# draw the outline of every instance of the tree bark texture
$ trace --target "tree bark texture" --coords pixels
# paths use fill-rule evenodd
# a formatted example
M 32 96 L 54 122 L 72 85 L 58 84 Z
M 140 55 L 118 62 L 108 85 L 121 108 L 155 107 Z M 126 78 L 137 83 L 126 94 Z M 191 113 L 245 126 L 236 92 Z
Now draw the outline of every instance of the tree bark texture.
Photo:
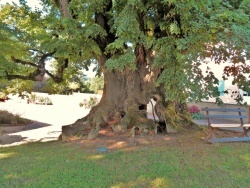
M 132 135 L 158 131 L 157 130 L 157 126 L 153 120 L 147 119 L 146 106 L 151 98 L 158 96 L 157 105 L 157 114 L 160 120 L 166 123 L 166 118 L 168 113 L 165 113 L 164 93 L 161 87 L 156 88 L 156 82 L 161 72 L 160 67 L 152 68 L 154 57 L 154 51 L 147 49 L 140 43 L 135 44 L 134 52 L 136 57 L 135 61 L 136 69 L 132 70 L 131 68 L 127 67 L 122 70 L 107 70 L 106 63 L 108 59 L 113 55 L 105 52 L 107 46 L 115 41 L 117 36 L 112 30 L 109 24 L 109 16 L 107 13 L 111 10 L 113 1 L 107 1 L 102 12 L 95 13 L 95 23 L 104 29 L 108 35 L 106 37 L 98 36 L 93 39 L 98 45 L 103 54 L 95 57 L 98 62 L 104 76 L 104 88 L 102 97 L 99 104 L 91 109 L 90 113 L 85 117 L 76 121 L 75 123 L 62 127 L 62 139 L 66 140 L 72 136 L 77 135 L 86 135 L 88 139 L 92 139 L 98 136 L 100 129 L 106 126 L 111 126 L 114 132 L 124 132 L 131 128 Z M 66 18 L 70 14 L 68 8 L 69 0 L 54 0 L 60 11 L 62 16 Z M 144 32 L 143 27 L 140 28 Z M 171 117 L 173 115 L 169 113 Z
M 152 52 L 146 52 L 141 45 L 138 45 L 139 50 L 136 61 L 137 69 L 132 71 L 131 69 L 127 68 L 121 71 L 111 70 L 113 71 L 108 71 L 105 66 L 106 58 L 104 55 L 99 58 L 99 64 L 101 65 L 104 76 L 104 86 L 103 95 L 98 105 L 92 108 L 89 114 L 85 117 L 76 121 L 73 125 L 62 126 L 62 138 L 66 139 L 80 132 L 84 134 L 88 134 L 88 139 L 95 138 L 102 127 L 107 126 L 111 126 L 114 132 L 124 132 L 132 128 L 132 134 L 135 135 L 135 129 L 139 129 L 139 133 L 146 133 L 150 131 L 156 132 L 157 127 L 153 120 L 147 119 L 146 106 L 151 98 L 157 93 L 155 85 L 160 71 L 159 69 L 151 69 L 151 65 L 153 61 L 153 56 Z
M 156 88 L 156 81 L 160 73 L 160 69 L 151 69 L 151 64 L 153 60 L 152 53 L 147 53 L 145 53 L 145 58 L 143 62 L 137 59 L 137 70 L 133 71 L 129 69 L 126 69 L 122 71 L 108 71 L 103 65 L 104 83 L 104 88 L 102 97 L 98 105 L 92 108 L 89 114 L 85 117 L 76 121 L 75 123 L 68 125 L 62 127 L 62 139 L 67 140 L 75 135 L 84 136 L 88 139 L 93 139 L 97 137 L 100 130 L 106 126 L 111 126 L 113 131 L 118 132 L 122 132 L 131 131 L 132 137 L 136 134 L 157 133 L 157 129 L 167 129 L 167 126 L 190 124 L 191 122 L 188 115 L 188 109 L 186 104 L 176 102 L 164 101 L 164 93 L 161 87 Z M 156 100 L 155 111 L 159 119 L 157 123 L 152 120 L 147 118 L 146 106 L 153 97 Z M 105 64 L 106 58 L 104 56 L 99 59 L 100 64 Z

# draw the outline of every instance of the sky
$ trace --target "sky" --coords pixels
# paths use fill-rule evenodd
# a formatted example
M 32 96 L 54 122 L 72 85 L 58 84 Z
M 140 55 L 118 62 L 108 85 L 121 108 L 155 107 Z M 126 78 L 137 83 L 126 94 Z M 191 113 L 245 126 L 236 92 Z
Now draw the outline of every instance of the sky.
M 41 1 L 37 0 L 27 0 L 28 4 L 30 7 L 35 8 L 35 6 L 39 7 L 40 6 L 39 3 Z M 7 3 L 13 4 L 11 3 L 13 2 L 17 4 L 19 4 L 19 0 L 0 0 L 0 5 L 3 5 Z

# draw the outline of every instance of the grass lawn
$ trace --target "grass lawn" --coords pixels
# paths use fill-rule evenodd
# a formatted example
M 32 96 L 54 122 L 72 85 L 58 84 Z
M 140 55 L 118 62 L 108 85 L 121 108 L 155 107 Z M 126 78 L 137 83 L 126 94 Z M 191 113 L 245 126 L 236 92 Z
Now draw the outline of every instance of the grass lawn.
M 90 187 L 94 188 L 109 187 L 117 188 L 138 187 L 186 187 L 184 188 L 193 187 L 220 187 L 231 188 L 240 187 L 245 188 L 250 186 L 250 147 L 249 143 L 210 144 L 200 143 L 194 143 L 190 144 L 183 142 L 180 144 L 155 146 L 155 147 L 143 145 L 139 147 L 123 147 L 104 153 L 98 153 L 95 147 L 85 147 L 84 144 L 73 142 L 49 142 L 45 143 L 32 143 L 24 145 L 12 147 L 0 148 L 0 187 L 7 188 L 27 188 L 31 187 L 48 188 Z

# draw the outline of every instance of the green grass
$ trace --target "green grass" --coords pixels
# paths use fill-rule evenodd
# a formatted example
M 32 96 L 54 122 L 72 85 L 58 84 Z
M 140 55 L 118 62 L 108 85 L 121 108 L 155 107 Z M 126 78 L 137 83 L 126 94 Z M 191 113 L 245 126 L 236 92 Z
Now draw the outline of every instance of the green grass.
M 242 188 L 249 187 L 250 183 L 250 143 L 220 144 L 211 145 L 207 144 L 197 148 L 195 144 L 191 145 L 185 144 L 184 145 L 148 147 L 144 146 L 136 149 L 122 149 L 116 150 L 103 154 L 98 152 L 94 149 L 84 149 L 82 145 L 71 143 L 50 142 L 48 143 L 33 143 L 14 147 L 0 148 L 0 187 L 7 188 L 38 188 L 67 188 L 71 187 L 92 188 L 111 187 L 116 188 L 139 187 L 178 187 L 193 188 L 218 187 L 233 188 L 237 187 Z

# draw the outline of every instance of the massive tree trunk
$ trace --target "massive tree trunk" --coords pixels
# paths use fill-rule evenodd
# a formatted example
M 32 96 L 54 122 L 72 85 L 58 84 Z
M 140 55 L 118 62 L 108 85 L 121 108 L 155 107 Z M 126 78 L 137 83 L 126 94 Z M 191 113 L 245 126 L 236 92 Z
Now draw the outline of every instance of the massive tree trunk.
M 95 13 L 93 21 L 106 31 L 107 36 L 97 35 L 96 37 L 92 38 L 99 47 L 103 55 L 94 55 L 99 64 L 104 75 L 104 88 L 103 95 L 99 104 L 91 109 L 90 113 L 85 117 L 76 121 L 73 125 L 62 126 L 62 139 L 67 139 L 72 136 L 76 135 L 87 135 L 88 140 L 96 137 L 101 128 L 105 126 L 112 126 L 113 131 L 122 132 L 132 129 L 132 135 L 135 135 L 135 132 L 141 134 L 151 132 L 149 131 L 156 132 L 157 126 L 153 120 L 147 119 L 146 110 L 146 106 L 151 98 L 157 96 L 157 113 L 160 120 L 161 121 L 167 122 L 165 115 L 168 116 L 165 112 L 165 106 L 176 106 L 176 104 L 163 102 L 164 94 L 161 87 L 156 88 L 156 82 L 162 70 L 159 67 L 155 68 L 152 67 L 154 59 L 154 52 L 150 49 L 144 47 L 142 43 L 135 44 L 134 52 L 136 57 L 135 61 L 136 69 L 134 70 L 129 67 L 127 67 L 122 70 L 107 70 L 106 61 L 114 55 L 106 51 L 106 47 L 117 39 L 117 34 L 113 32 L 113 28 L 109 25 L 112 19 L 108 13 L 112 11 L 113 1 L 108 1 L 104 4 L 102 12 L 99 10 Z M 69 15 L 64 12 L 69 11 L 68 6 L 71 0 L 53 0 L 58 7 L 63 17 L 67 17 Z M 147 32 L 144 24 L 139 22 L 141 32 Z M 115 53 L 122 55 L 123 51 L 117 50 Z M 139 15 L 138 18 L 142 18 Z M 72 18 L 74 19 L 73 13 Z
M 99 60 L 99 64 L 101 65 L 104 76 L 104 88 L 102 97 L 99 104 L 91 109 L 90 113 L 85 117 L 76 121 L 73 125 L 62 126 L 62 136 L 64 140 L 80 132 L 84 134 L 88 134 L 89 139 L 96 137 L 100 129 L 105 126 L 111 126 L 114 132 L 124 132 L 131 128 L 134 135 L 137 128 L 139 133 L 146 133 L 150 131 L 155 132 L 157 127 L 153 120 L 147 119 L 146 108 L 149 101 L 157 92 L 155 86 L 157 78 L 160 72 L 160 69 L 151 69 L 151 65 L 153 61 L 153 56 L 152 52 L 145 52 L 145 51 L 142 45 L 138 45 L 139 48 L 136 61 L 137 69 L 132 71 L 131 69 L 127 68 L 121 71 L 111 70 L 113 71 L 108 71 L 105 67 L 106 57 L 102 56 Z
M 170 124 L 181 123 L 189 120 L 185 116 L 188 114 L 186 105 L 174 102 L 166 102 L 164 99 L 164 92 L 162 87 L 156 87 L 156 81 L 161 72 L 160 68 L 152 69 L 152 65 L 154 57 L 153 52 L 145 50 L 142 45 L 138 44 L 138 50 L 136 54 L 136 61 L 137 69 L 132 71 L 129 67 L 121 71 L 114 70 L 109 72 L 105 67 L 106 57 L 102 55 L 99 59 L 99 63 L 102 68 L 104 76 L 104 88 L 102 97 L 98 105 L 92 108 L 89 114 L 85 117 L 78 120 L 73 124 L 62 127 L 62 139 L 66 140 L 75 135 L 84 135 L 89 139 L 93 139 L 98 136 L 100 129 L 106 126 L 111 126 L 114 132 L 120 132 L 131 131 L 132 137 L 136 134 L 142 134 L 151 132 L 156 134 L 158 125 L 152 120 L 147 118 L 146 107 L 150 99 L 155 98 L 156 102 L 155 110 L 160 122 L 165 124 Z

